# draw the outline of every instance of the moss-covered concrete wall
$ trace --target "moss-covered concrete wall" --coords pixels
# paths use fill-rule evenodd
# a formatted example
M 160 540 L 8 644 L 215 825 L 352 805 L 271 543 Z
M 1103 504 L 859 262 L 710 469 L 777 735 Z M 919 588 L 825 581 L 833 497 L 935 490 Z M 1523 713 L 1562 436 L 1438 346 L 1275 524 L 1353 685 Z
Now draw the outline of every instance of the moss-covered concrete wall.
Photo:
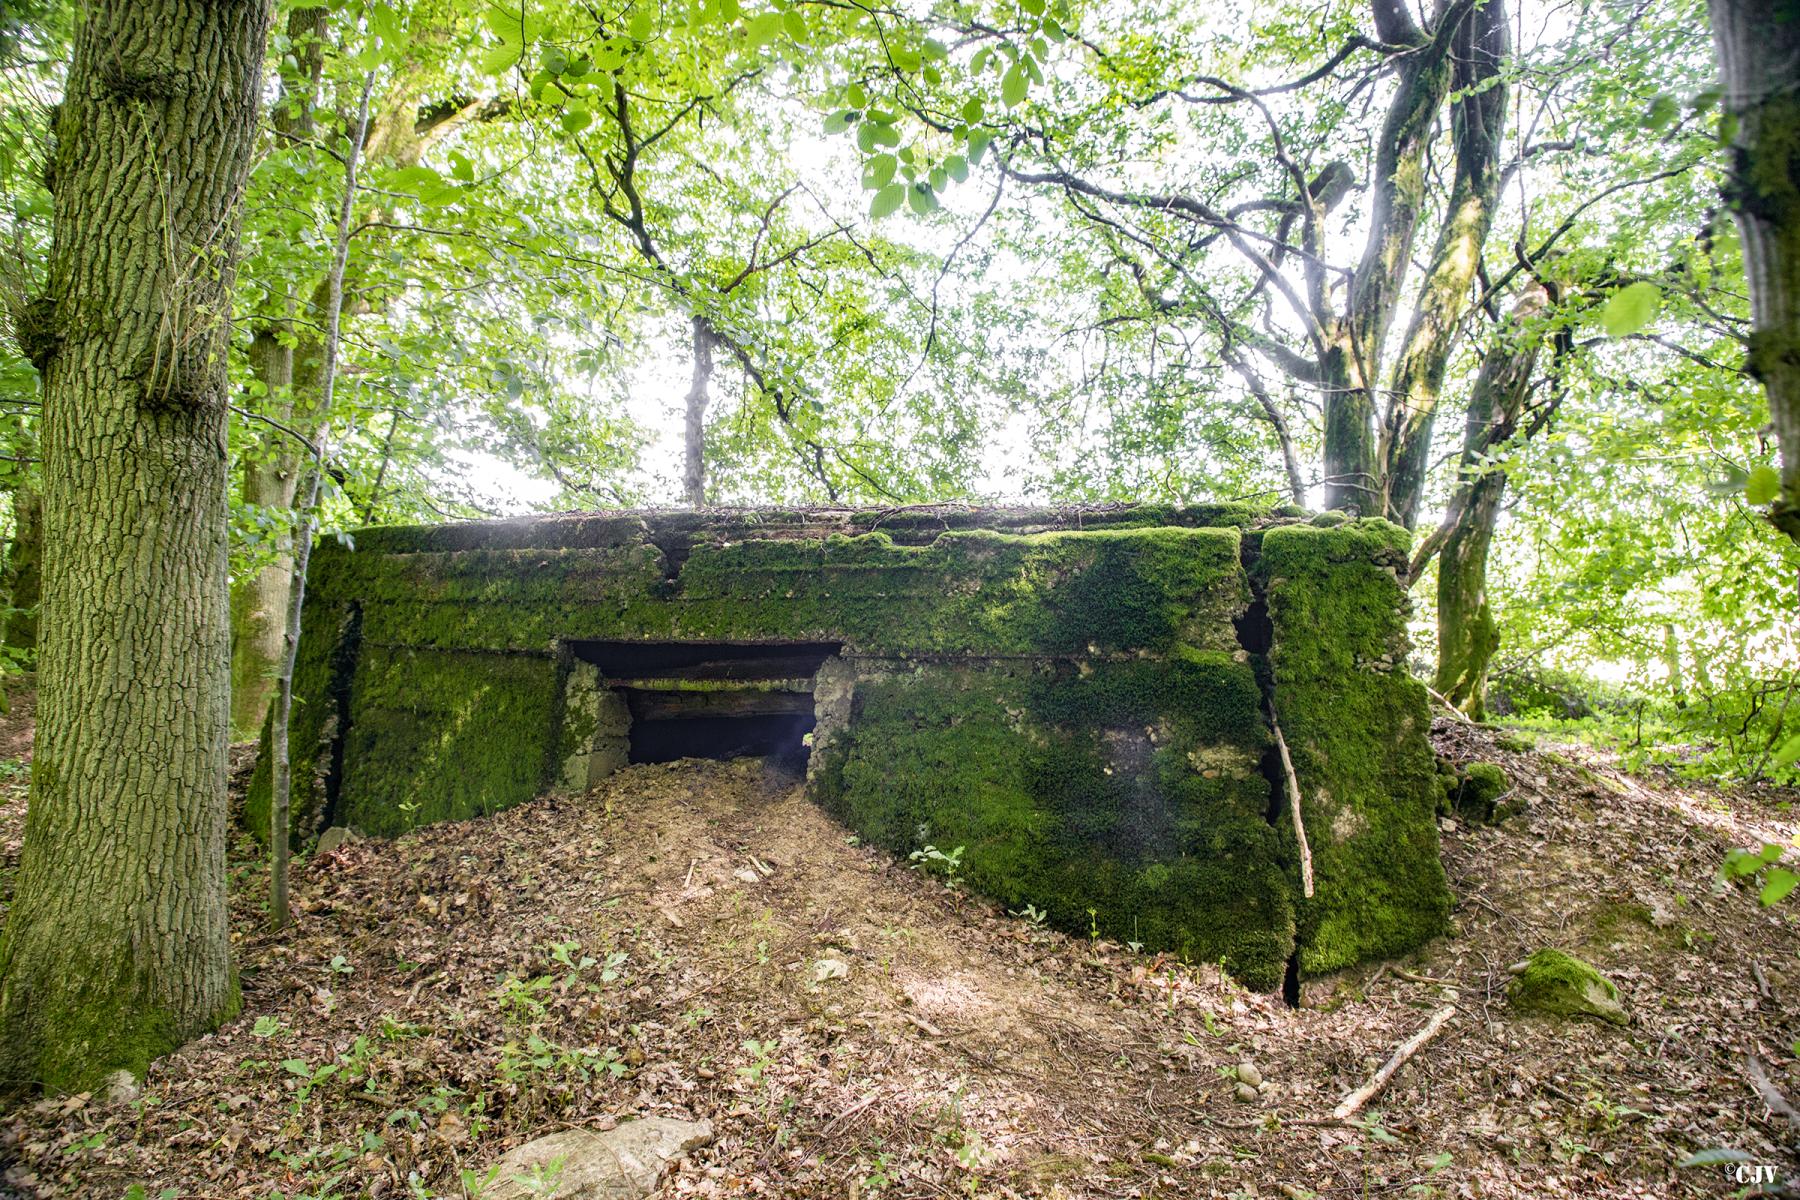
M 1224 963 L 1254 987 L 1277 987 L 1292 962 L 1307 975 L 1409 948 L 1444 928 L 1448 895 L 1437 855 L 1424 691 L 1403 672 L 1405 596 L 1391 568 L 1404 560 L 1405 533 L 1377 521 L 1318 527 L 1291 513 L 1219 506 L 1080 509 L 731 510 L 676 514 L 624 512 L 372 531 L 317 546 L 296 690 L 296 836 L 302 840 L 330 821 L 381 834 L 516 804 L 559 782 L 579 784 L 619 761 L 622 709 L 569 644 L 586 640 L 841 643 L 813 684 L 818 723 L 808 777 L 815 797 L 862 835 L 897 852 L 963 847 L 955 870 L 972 887 L 1016 909 L 1030 903 L 1060 926 Z M 1270 703 L 1293 751 L 1318 883 L 1314 897 L 1301 895 L 1291 819 L 1272 780 Z M 259 765 L 246 819 L 266 830 L 267 771 Z

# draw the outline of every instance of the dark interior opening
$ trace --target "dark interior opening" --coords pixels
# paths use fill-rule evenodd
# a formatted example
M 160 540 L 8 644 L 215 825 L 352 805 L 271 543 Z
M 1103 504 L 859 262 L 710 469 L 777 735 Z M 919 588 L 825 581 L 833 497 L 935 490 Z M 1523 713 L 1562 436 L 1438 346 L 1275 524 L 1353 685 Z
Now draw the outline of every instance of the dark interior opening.
M 809 754 L 804 739 L 816 722 L 811 713 L 724 717 L 705 717 L 634 721 L 629 734 L 629 762 L 634 763 L 664 763 L 686 758 L 729 759 L 747 756 L 767 756 L 785 765 L 803 767 Z
M 734 680 L 756 680 L 811 677 L 825 660 L 839 652 L 841 643 L 805 642 L 758 643 L 607 641 L 578 641 L 570 643 L 574 656 L 597 667 L 604 678 L 614 681 L 647 678 Z
M 734 643 L 712 642 L 580 641 L 569 645 L 574 657 L 597 666 L 603 680 L 624 699 L 631 717 L 627 759 L 633 763 L 663 763 L 685 758 L 728 759 L 749 756 L 768 757 L 787 769 L 803 770 L 808 754 L 806 739 L 816 722 L 810 682 L 822 664 L 841 650 L 841 644 L 821 642 Z

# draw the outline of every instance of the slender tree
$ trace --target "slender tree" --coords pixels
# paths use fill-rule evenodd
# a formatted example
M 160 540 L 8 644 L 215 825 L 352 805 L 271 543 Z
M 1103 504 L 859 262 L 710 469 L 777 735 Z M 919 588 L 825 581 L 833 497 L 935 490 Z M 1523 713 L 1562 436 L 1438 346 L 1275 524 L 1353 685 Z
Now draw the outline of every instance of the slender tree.
M 229 295 L 242 195 L 257 125 L 268 10 L 267 0 L 97 0 L 84 12 L 55 129 L 53 252 L 35 345 L 44 380 L 44 613 L 33 781 L 17 890 L 0 949 L 0 1078 L 63 1087 L 84 1087 L 115 1068 L 141 1072 L 150 1059 L 226 1019 L 239 1004 L 230 964 L 224 869 L 228 692 L 225 418 Z
M 1744 263 L 1750 286 L 1754 321 L 1749 366 L 1766 388 L 1773 426 L 1781 448 L 1780 491 L 1770 512 L 1775 525 L 1800 542 L 1800 0 L 1709 0 L 1711 20 L 1724 86 L 1724 105 L 1729 127 L 1734 130 L 1726 195 L 1741 231 Z
M 1517 436 L 1529 437 L 1554 414 L 1554 401 L 1543 406 L 1526 422 L 1526 404 L 1544 336 L 1544 317 L 1551 295 L 1544 285 L 1534 282 L 1517 301 L 1509 318 L 1496 331 L 1471 387 L 1460 466 L 1461 475 L 1441 525 L 1417 548 L 1410 572 L 1415 579 L 1433 553 L 1441 554 L 1437 580 L 1438 659 L 1433 687 L 1452 705 L 1479 720 L 1483 715 L 1487 674 L 1499 640 L 1488 597 L 1487 566 L 1507 483 L 1507 472 L 1492 461 Z

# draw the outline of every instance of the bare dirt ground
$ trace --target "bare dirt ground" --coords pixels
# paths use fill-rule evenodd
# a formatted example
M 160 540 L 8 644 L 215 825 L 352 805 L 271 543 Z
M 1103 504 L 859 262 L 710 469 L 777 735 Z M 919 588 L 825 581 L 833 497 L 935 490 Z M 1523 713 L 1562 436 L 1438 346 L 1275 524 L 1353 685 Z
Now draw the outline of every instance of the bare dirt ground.
M 482 1166 L 530 1136 L 656 1114 L 710 1118 L 719 1135 L 667 1178 L 664 1196 L 1428 1197 L 1723 1196 L 1741 1191 L 1721 1167 L 1676 1168 L 1692 1151 L 1729 1147 L 1790 1172 L 1792 1133 L 1745 1082 L 1745 1051 L 1755 1049 L 1781 1088 L 1800 1095 L 1800 942 L 1793 901 L 1767 911 L 1744 889 L 1715 890 L 1727 846 L 1795 839 L 1794 796 L 1722 794 L 1669 779 L 1625 777 L 1592 752 L 1501 750 L 1493 733 L 1454 726 L 1435 733 L 1451 757 L 1502 760 L 1533 807 L 1500 829 L 1446 828 L 1445 858 L 1458 899 L 1455 933 L 1411 959 L 1308 984 L 1302 1009 L 1240 989 L 1216 972 L 1040 929 L 863 846 L 757 760 L 632 767 L 585 797 L 542 800 L 483 820 L 425 829 L 393 843 L 359 842 L 299 866 L 296 928 L 279 938 L 263 932 L 261 869 L 245 844 L 234 855 L 234 905 L 245 1005 L 238 1019 L 154 1066 L 136 1101 L 53 1095 L 0 1114 L 0 1190 L 33 1196 L 156 1197 L 458 1197 L 477 1193 Z M 1515 1017 L 1504 1000 L 1508 966 L 1543 944 L 1566 947 L 1611 972 L 1635 1015 L 1630 1028 Z M 1352 1125 L 1329 1122 L 1331 1107 L 1447 1002 L 1458 1014 Z M 23 775 L 0 777 L 0 882 L 16 863 Z M 1253 1104 L 1237 1102 L 1227 1072 L 1248 1057 L 1274 1086 Z M 1 746 L 23 721 L 18 707 L 0 723 Z

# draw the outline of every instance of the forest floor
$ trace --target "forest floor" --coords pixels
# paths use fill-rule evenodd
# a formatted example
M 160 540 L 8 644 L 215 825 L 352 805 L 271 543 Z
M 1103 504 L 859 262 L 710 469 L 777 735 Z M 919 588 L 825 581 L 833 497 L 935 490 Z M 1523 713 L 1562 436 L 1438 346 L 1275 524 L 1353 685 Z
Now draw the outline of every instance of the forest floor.
M 233 853 L 233 907 L 245 1009 L 228 1026 L 154 1065 L 137 1099 L 54 1095 L 0 1114 L 0 1194 L 88 1197 L 464 1197 L 486 1164 L 526 1138 L 651 1114 L 708 1118 L 718 1133 L 664 1183 L 664 1196 L 1430 1197 L 1719 1196 L 1742 1192 L 1723 1166 L 1676 1168 L 1693 1151 L 1731 1147 L 1789 1173 L 1791 1137 L 1746 1082 L 1745 1054 L 1753 1048 L 1788 1095 L 1800 1094 L 1800 907 L 1759 908 L 1754 893 L 1715 883 L 1728 846 L 1795 842 L 1794 794 L 1721 792 L 1668 777 L 1628 776 L 1585 747 L 1522 749 L 1504 733 L 1441 724 L 1433 736 L 1449 756 L 1502 761 L 1531 808 L 1496 830 L 1445 824 L 1444 856 L 1456 894 L 1455 932 L 1410 959 L 1308 984 L 1300 1009 L 1238 987 L 1217 972 L 1037 928 L 864 846 L 756 760 L 631 767 L 585 797 L 544 799 L 489 818 L 427 828 L 394 842 L 360 841 L 297 866 L 295 929 L 265 933 L 260 865 L 244 842 Z M 1635 1015 L 1628 1028 L 1514 1017 L 1504 998 L 1509 966 L 1545 944 L 1569 948 L 1611 973 Z M 1447 1002 L 1458 1014 L 1352 1125 L 1330 1123 L 1331 1107 Z M 24 805 L 23 770 L 0 770 L 0 892 L 16 866 Z M 29 703 L 0 718 L 0 744 L 16 763 L 28 754 Z M 1228 1072 L 1248 1057 L 1274 1086 L 1256 1103 L 1238 1103 Z

